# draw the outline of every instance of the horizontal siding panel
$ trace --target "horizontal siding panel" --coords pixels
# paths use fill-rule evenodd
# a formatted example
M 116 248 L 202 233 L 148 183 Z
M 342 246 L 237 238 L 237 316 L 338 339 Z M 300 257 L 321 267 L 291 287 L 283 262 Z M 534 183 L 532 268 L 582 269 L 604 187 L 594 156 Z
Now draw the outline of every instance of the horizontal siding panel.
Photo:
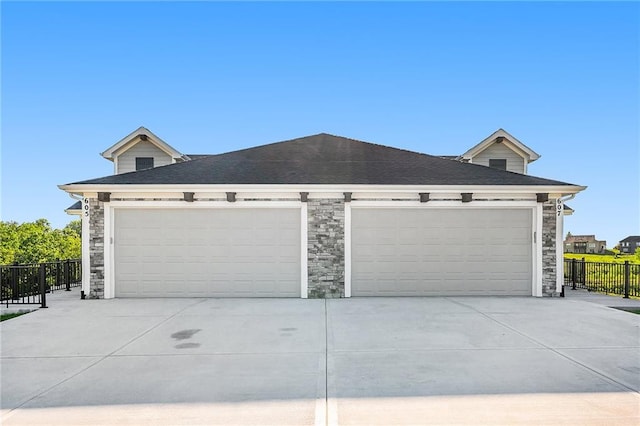
M 154 157 L 154 167 L 172 164 L 172 157 L 167 154 L 152 143 L 148 141 L 140 141 L 124 152 L 117 157 L 118 165 L 117 173 L 119 174 L 128 172 L 135 171 L 135 157 Z
M 510 171 L 523 174 L 525 169 L 524 164 L 524 159 L 512 150 L 502 143 L 498 144 L 494 144 L 489 147 L 474 157 L 472 161 L 475 164 L 489 166 L 489 159 L 507 159 L 507 170 Z

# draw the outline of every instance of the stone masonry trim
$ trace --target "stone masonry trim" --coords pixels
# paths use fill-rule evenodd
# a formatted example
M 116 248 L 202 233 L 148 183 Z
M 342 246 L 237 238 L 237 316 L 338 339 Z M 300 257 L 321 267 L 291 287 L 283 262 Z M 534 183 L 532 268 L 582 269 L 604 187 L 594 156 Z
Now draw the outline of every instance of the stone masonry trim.
M 345 292 L 344 287 L 345 256 L 344 247 L 344 240 L 345 212 L 343 200 L 329 199 L 310 199 L 308 203 L 308 253 L 308 298 L 337 298 L 344 297 Z

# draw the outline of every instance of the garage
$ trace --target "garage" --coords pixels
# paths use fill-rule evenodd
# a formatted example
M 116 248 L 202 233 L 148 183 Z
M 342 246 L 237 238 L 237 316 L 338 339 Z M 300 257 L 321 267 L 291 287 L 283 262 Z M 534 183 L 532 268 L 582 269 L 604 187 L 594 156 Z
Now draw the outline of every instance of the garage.
M 377 208 L 353 207 L 351 214 L 351 296 L 415 296 L 502 295 L 532 296 L 532 262 L 533 212 L 531 208 Z
M 114 210 L 114 272 L 116 297 L 301 297 L 300 265 L 301 259 L 300 209 L 289 208 L 118 208 Z

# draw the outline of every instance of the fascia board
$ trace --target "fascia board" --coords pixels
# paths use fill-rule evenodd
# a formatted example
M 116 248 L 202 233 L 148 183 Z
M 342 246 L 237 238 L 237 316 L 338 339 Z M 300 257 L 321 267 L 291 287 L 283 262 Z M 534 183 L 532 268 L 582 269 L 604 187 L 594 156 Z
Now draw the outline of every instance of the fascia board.
M 141 134 L 146 135 L 152 143 L 168 155 L 172 157 L 173 159 L 182 157 L 183 155 L 170 145 L 144 127 L 140 127 L 110 147 L 101 154 L 103 157 L 112 160 L 113 158 L 118 156 L 120 151 L 125 150 L 136 137 Z
M 117 192 L 121 193 L 132 192 L 202 192 L 231 191 L 238 192 L 242 191 L 259 193 L 264 192 L 388 192 L 430 192 L 434 193 L 469 192 L 480 193 L 484 192 L 497 193 L 542 193 L 575 194 L 584 190 L 587 186 L 567 185 L 442 185 L 311 185 L 306 184 L 294 185 L 238 185 L 226 184 L 220 185 L 184 184 L 162 185 L 99 185 L 70 184 L 57 186 L 67 192 L 79 194 L 90 192 Z
M 509 143 L 510 148 L 516 148 L 515 152 L 527 159 L 528 163 L 535 161 L 541 156 L 516 138 L 504 130 L 499 128 L 498 130 L 464 153 L 459 157 L 466 159 L 471 159 L 490 146 L 497 137 L 505 137 Z

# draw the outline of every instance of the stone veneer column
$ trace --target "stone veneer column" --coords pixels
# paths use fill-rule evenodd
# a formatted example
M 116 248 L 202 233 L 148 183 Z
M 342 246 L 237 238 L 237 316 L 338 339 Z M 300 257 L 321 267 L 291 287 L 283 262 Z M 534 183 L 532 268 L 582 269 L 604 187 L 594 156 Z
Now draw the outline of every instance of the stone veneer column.
M 543 207 L 542 240 L 542 275 L 542 292 L 543 296 L 552 296 L 560 294 L 556 290 L 556 213 L 555 203 L 554 200 L 544 203 Z
M 309 199 L 308 204 L 308 298 L 337 298 L 344 297 L 344 273 L 345 267 L 344 238 L 344 201 L 340 199 L 327 199 L 315 200 Z
M 89 235 L 90 235 L 89 249 L 90 259 L 90 290 L 87 298 L 95 299 L 104 297 L 104 210 L 103 203 L 95 199 L 90 199 Z

